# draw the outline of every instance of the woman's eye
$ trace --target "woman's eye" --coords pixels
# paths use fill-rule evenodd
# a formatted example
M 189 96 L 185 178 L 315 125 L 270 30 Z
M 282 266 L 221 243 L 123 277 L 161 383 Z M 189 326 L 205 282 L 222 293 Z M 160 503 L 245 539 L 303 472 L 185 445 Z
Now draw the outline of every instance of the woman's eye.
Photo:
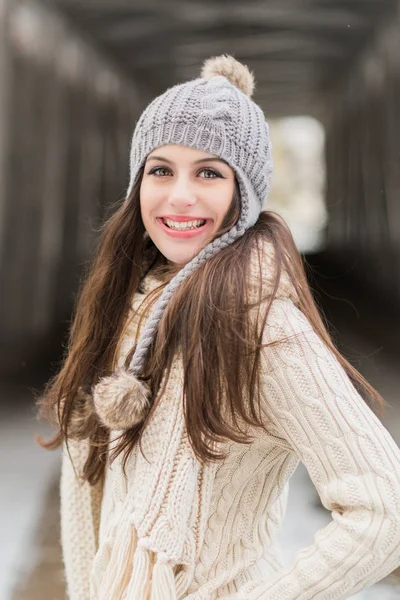
M 215 179 L 218 177 L 222 177 L 221 173 L 212 169 L 206 168 L 199 171 L 198 175 L 204 179 Z M 171 174 L 171 170 L 167 167 L 153 167 L 148 173 L 148 175 L 154 175 L 157 177 L 165 177 Z
M 221 175 L 217 172 L 211 169 L 207 168 L 206 169 L 202 169 L 201 173 L 208 173 L 212 175 L 212 177 L 204 177 L 207 178 L 214 178 L 221 177 Z
M 168 171 L 169 169 L 165 167 L 158 167 L 153 169 L 147 174 L 151 175 L 152 174 L 156 174 L 156 172 L 161 171 Z M 157 176 L 159 176 L 158 174 Z

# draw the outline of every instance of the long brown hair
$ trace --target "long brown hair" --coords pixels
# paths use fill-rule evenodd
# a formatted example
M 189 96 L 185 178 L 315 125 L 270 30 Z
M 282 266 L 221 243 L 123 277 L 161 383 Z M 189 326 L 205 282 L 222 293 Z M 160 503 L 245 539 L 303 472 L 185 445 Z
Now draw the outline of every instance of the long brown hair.
M 261 213 L 255 225 L 231 245 L 206 261 L 179 286 L 164 312 L 141 377 L 149 383 L 153 398 L 162 398 L 161 382 L 167 381 L 177 349 L 181 351 L 184 373 L 184 412 L 189 439 L 198 458 L 205 461 L 223 459 L 225 455 L 213 452 L 213 443 L 227 440 L 248 443 L 252 440 L 239 423 L 265 428 L 260 416 L 260 360 L 264 327 L 283 272 L 289 279 L 297 295 L 298 305 L 322 340 L 330 349 L 357 387 L 364 392 L 364 396 L 381 406 L 385 403 L 379 394 L 337 350 L 322 319 L 309 287 L 301 257 L 285 222 L 275 213 L 266 211 Z M 44 448 L 53 449 L 76 436 L 76 413 L 80 415 L 81 430 L 79 436 L 89 441 L 90 450 L 82 475 L 83 479 L 94 485 L 104 474 L 109 432 L 83 400 L 98 379 L 113 372 L 118 348 L 133 296 L 147 272 L 155 267 L 160 279 L 160 286 L 149 295 L 149 309 L 159 293 L 179 268 L 168 264 L 146 233 L 140 214 L 139 192 L 143 173 L 142 169 L 129 197 L 103 225 L 96 256 L 89 268 L 76 304 L 66 354 L 61 369 L 48 383 L 39 404 L 39 414 L 58 426 L 58 432 L 50 441 L 38 440 Z M 273 247 L 274 269 L 269 297 L 263 298 L 260 254 L 260 289 L 257 303 L 250 302 L 247 293 L 250 265 L 254 250 L 266 243 Z M 138 442 L 155 408 L 155 401 L 144 423 L 122 433 L 110 455 L 111 461 L 123 451 L 125 463 L 134 445 Z M 229 230 L 240 215 L 240 195 L 237 183 L 231 206 L 216 237 Z M 126 360 L 126 366 L 135 348 L 134 344 Z M 253 319 L 255 305 L 259 316 Z

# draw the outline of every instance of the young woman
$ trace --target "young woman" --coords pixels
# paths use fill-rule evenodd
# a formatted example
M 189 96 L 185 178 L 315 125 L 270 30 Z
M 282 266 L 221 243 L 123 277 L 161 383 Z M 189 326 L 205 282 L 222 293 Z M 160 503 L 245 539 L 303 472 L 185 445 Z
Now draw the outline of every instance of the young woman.
M 382 402 L 380 396 L 334 348 L 309 291 L 299 255 L 286 225 L 274 213 L 262 212 L 272 168 L 270 139 L 263 112 L 251 99 L 254 83 L 251 72 L 229 55 L 207 59 L 200 78 L 172 87 L 145 108 L 132 139 L 130 184 L 126 199 L 105 225 L 97 254 L 78 301 L 67 356 L 60 372 L 49 383 L 40 408 L 49 417 L 55 413 L 60 431 L 46 447 L 64 446 L 61 491 L 62 542 L 69 596 L 72 600 L 208 600 L 217 598 L 243 600 L 340 600 L 383 578 L 400 564 L 400 450 L 362 397 Z M 306 465 L 324 506 L 332 512 L 332 522 L 317 533 L 313 544 L 299 551 L 292 564 L 283 565 L 275 537 L 284 516 L 289 480 L 300 460 Z

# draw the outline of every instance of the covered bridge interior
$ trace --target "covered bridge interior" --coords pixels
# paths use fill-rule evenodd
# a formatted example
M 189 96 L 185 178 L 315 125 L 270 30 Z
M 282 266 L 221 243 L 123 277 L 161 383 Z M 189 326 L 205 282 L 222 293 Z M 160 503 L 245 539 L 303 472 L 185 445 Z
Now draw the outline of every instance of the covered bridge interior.
M 198 76 L 204 59 L 221 54 L 231 54 L 254 70 L 256 81 L 254 100 L 262 107 L 268 120 L 297 116 L 312 116 L 324 126 L 325 201 L 328 215 L 323 250 L 304 256 L 313 290 L 325 315 L 339 335 L 335 338 L 344 353 L 392 405 L 384 422 L 400 444 L 398 353 L 400 287 L 400 112 L 400 0 L 169 0 L 84 0 L 0 0 L 0 352 L 1 408 L 0 452 L 14 459 L 4 484 L 8 492 L 0 504 L 0 525 L 7 541 L 0 576 L 0 597 L 20 600 L 63 597 L 51 580 L 55 572 L 49 557 L 57 556 L 56 532 L 58 492 L 54 473 L 58 474 L 58 458 L 32 446 L 37 427 L 33 417 L 31 385 L 40 387 L 58 364 L 83 268 L 92 255 L 100 225 L 114 204 L 123 198 L 127 187 L 130 138 L 137 118 L 154 96 L 175 84 Z M 15 583 L 16 566 L 10 562 L 15 554 L 20 564 L 31 551 L 26 541 L 42 505 L 46 517 L 41 523 L 43 560 L 14 595 L 7 595 Z M 361 600 L 395 598 L 379 589 L 376 596 L 363 596 Z M 8 514 L 17 515 L 11 527 Z
M 32 345 L 46 344 L 50 335 L 71 313 L 71 295 L 76 289 L 81 265 L 90 255 L 96 237 L 88 223 L 100 223 L 108 206 L 125 192 L 130 135 L 142 110 L 153 97 L 174 84 L 198 76 L 204 58 L 224 53 L 232 54 L 253 69 L 256 79 L 254 98 L 269 119 L 298 115 L 311 115 L 320 121 L 325 129 L 326 201 L 328 213 L 324 253 L 310 259 L 310 263 L 341 272 L 340 282 L 355 294 L 396 308 L 400 297 L 400 211 L 397 197 L 400 185 L 399 155 L 400 16 L 398 0 L 280 0 L 243 2 L 212 0 L 195 1 L 121 0 L 111 3 L 93 0 L 1 1 L 1 51 L 0 74 L 4 83 L 0 100 L 0 274 L 2 294 L 1 343 L 7 369 L 13 368 Z

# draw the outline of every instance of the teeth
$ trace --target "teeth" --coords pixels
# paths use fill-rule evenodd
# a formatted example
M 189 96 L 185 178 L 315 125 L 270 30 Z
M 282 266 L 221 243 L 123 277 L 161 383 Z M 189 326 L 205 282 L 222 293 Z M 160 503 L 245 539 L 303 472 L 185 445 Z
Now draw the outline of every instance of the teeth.
M 166 219 L 162 219 L 165 224 L 174 229 L 181 230 L 192 229 L 197 228 L 203 225 L 206 221 L 204 220 L 196 220 L 185 222 L 177 222 L 172 220 Z

